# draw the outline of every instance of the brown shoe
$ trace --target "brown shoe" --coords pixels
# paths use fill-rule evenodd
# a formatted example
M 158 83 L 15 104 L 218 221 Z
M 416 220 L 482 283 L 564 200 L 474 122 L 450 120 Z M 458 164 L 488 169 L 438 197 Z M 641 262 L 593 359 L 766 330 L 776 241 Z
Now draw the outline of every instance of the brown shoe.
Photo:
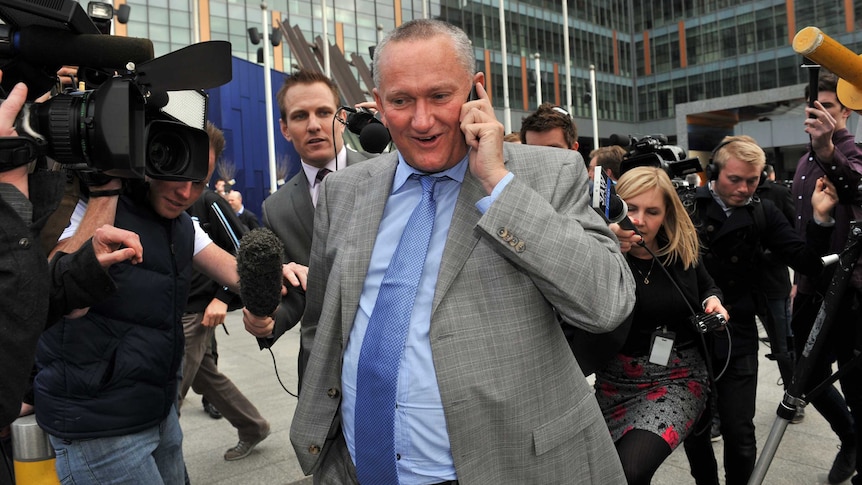
M 265 439 L 267 438 L 270 432 L 268 427 L 265 432 L 259 437 L 255 439 L 247 441 L 241 440 L 234 447 L 227 450 L 224 455 L 224 459 L 227 461 L 233 461 L 242 459 L 248 456 L 257 445 Z

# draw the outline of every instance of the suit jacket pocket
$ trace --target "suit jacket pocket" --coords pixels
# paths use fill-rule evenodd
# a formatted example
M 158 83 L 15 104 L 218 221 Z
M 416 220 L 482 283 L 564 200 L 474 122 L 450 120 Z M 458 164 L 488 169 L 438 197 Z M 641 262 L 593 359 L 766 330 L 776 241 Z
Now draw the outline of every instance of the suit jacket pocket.
M 536 455 L 540 456 L 563 443 L 576 439 L 583 431 L 597 417 L 602 418 L 593 394 L 587 393 L 581 401 L 560 416 L 540 426 L 533 431 L 533 436 Z

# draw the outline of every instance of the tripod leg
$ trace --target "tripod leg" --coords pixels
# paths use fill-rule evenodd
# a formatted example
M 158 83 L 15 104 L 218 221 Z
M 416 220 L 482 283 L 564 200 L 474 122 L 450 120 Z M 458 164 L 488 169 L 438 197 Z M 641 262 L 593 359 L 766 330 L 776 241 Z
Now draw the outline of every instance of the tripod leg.
M 862 251 L 862 221 L 852 221 L 847 243 L 839 258 L 839 266 L 835 271 L 828 290 L 798 360 L 793 380 L 776 412 L 777 416 L 773 429 L 749 480 L 748 485 L 761 485 L 788 423 L 792 418 L 808 387 L 808 380 L 821 356 L 826 343 L 824 338 L 818 338 L 821 334 L 828 335 L 835 321 L 854 267 Z

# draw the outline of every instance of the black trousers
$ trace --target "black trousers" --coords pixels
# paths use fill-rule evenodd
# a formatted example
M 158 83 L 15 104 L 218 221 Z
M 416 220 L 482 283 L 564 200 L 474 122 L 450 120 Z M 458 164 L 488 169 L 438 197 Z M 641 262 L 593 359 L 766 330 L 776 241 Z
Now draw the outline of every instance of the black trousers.
M 746 485 L 753 471 L 756 461 L 756 443 L 754 423 L 758 362 L 757 354 L 745 354 L 738 356 L 732 356 L 724 373 L 715 385 L 718 395 L 712 395 L 709 399 L 717 399 L 716 408 L 720 417 L 722 437 L 724 441 L 724 462 L 726 485 Z M 686 454 L 689 460 L 692 474 L 698 485 L 717 483 L 717 468 L 708 430 L 697 436 L 690 436 L 684 443 Z M 714 372 L 719 372 L 725 366 L 725 361 L 713 359 Z M 702 418 L 696 427 L 699 431 L 704 426 Z

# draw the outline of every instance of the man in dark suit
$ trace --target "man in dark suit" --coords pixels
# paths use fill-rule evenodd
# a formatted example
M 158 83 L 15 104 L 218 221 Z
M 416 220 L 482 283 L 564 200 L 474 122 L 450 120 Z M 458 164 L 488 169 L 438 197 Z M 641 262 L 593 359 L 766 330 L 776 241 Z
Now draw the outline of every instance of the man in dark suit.
M 275 233 L 281 240 L 284 246 L 284 262 L 308 266 L 312 236 L 315 205 L 322 181 L 326 175 L 352 164 L 365 160 L 364 156 L 347 148 L 343 140 L 344 124 L 334 120 L 338 108 L 340 96 L 336 84 L 323 74 L 311 71 L 299 70 L 288 77 L 276 95 L 280 111 L 280 128 L 284 137 L 293 144 L 301 159 L 302 169 L 276 192 L 265 200 L 262 207 L 263 224 Z M 304 300 L 299 289 L 291 288 L 274 315 L 275 327 L 271 336 L 259 340 L 261 348 L 271 346 L 278 337 L 298 322 L 304 308 Z M 308 356 L 301 344 L 298 371 L 300 383 Z
M 375 100 L 398 150 L 329 176 L 320 193 L 316 210 L 302 340 L 311 353 L 290 435 L 302 469 L 322 484 L 452 483 L 489 484 L 525 483 L 558 484 L 583 483 L 622 484 L 626 479 L 591 389 L 566 342 L 554 314 L 556 308 L 572 324 L 599 333 L 613 329 L 632 311 L 635 284 L 616 240 L 601 217 L 590 206 L 583 160 L 577 151 L 503 143 L 503 127 L 494 116 L 481 73 L 476 73 L 472 46 L 464 31 L 444 22 L 424 19 L 407 22 L 388 34 L 374 53 Z M 363 406 L 362 401 L 378 383 L 390 386 L 380 407 Z M 402 345 L 372 350 L 371 361 L 360 356 L 368 348 L 384 345 L 397 330 Z M 378 355 L 391 365 L 379 379 L 369 371 Z M 271 333 L 272 321 L 261 327 L 250 320 L 245 327 L 255 335 Z M 397 295 L 410 288 L 416 298 L 403 309 Z M 427 250 L 413 252 L 422 232 Z M 380 464 L 381 468 L 356 459 L 356 452 Z M 386 433 L 379 442 L 369 439 L 374 432 Z M 479 99 L 467 101 L 473 85 Z M 415 269 L 398 272 L 402 262 Z
M 250 230 L 260 227 L 257 217 L 253 212 L 244 207 L 242 195 L 238 190 L 231 190 L 227 196 L 227 200 L 230 206 L 241 222 Z

